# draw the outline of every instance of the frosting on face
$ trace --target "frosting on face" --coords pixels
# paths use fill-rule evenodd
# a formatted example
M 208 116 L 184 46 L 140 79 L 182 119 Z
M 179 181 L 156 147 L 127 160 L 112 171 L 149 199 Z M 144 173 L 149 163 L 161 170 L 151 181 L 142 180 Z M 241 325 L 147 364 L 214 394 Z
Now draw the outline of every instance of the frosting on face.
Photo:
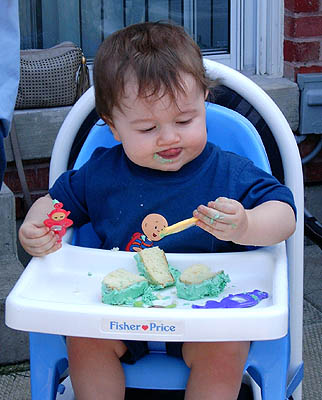
M 171 163 L 174 161 L 171 159 L 167 159 L 162 157 L 156 153 L 154 153 L 153 158 L 154 159 L 158 161 L 159 163 L 163 164 L 167 163 Z

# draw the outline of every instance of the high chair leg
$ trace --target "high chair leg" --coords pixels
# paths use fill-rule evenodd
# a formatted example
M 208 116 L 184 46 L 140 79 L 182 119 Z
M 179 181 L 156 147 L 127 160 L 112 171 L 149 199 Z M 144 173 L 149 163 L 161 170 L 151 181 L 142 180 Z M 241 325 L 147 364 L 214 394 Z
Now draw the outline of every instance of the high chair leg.
M 65 372 L 68 366 L 66 347 L 64 336 L 38 333 L 29 333 L 30 349 L 30 362 L 31 384 L 31 392 L 32 400 L 55 400 L 61 375 Z
M 261 388 L 262 400 L 286 400 L 287 380 L 287 372 L 289 361 L 289 335 L 277 340 L 273 340 L 256 342 L 252 343 L 246 367 L 247 371 L 249 374 Z M 265 357 L 261 357 L 261 353 L 265 354 Z M 257 357 L 252 357 L 253 352 Z

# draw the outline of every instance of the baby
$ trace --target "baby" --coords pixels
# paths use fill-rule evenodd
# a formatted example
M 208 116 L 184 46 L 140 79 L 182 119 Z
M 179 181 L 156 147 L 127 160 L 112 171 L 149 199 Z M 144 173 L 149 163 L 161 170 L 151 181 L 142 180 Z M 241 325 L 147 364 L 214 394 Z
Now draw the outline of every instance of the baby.
M 97 112 L 110 128 L 114 136 L 121 144 L 110 149 L 98 148 L 87 163 L 77 171 L 68 171 L 59 178 L 46 196 L 36 201 L 28 213 L 19 233 L 20 240 L 26 251 L 35 256 L 42 256 L 58 250 L 61 246 L 56 237 L 42 222 L 52 208 L 52 199 L 57 199 L 64 204 L 76 226 L 91 222 L 103 248 L 108 249 L 115 247 L 125 250 L 133 235 L 142 228 L 142 223 L 148 215 L 158 214 L 164 226 L 194 216 L 198 219 L 196 226 L 180 233 L 163 238 L 160 246 L 167 252 L 220 252 L 245 250 L 249 246 L 263 246 L 275 244 L 288 238 L 295 230 L 295 209 L 292 193 L 272 176 L 257 168 L 249 160 L 224 151 L 207 142 L 205 99 L 208 93 L 209 81 L 206 76 L 199 48 L 181 27 L 165 23 L 143 23 L 130 26 L 112 34 L 100 45 L 94 66 L 94 81 Z M 77 400 L 124 399 L 125 381 L 121 362 L 134 363 L 148 352 L 147 342 L 139 341 L 106 340 L 68 336 L 67 341 L 71 379 Z M 182 357 L 191 370 L 185 394 L 186 400 L 237 400 L 249 348 L 249 342 L 181 343 L 168 342 L 166 347 L 169 354 Z M 154 236 L 150 234 L 148 245 L 153 245 Z M 148 230 L 159 232 L 157 225 Z M 135 252 L 141 250 L 134 245 Z

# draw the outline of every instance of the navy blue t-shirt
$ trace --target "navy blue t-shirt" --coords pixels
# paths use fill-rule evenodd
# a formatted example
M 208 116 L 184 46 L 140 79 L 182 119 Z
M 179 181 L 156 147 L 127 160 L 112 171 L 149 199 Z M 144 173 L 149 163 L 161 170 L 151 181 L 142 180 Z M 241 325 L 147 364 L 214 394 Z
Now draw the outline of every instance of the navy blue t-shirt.
M 250 161 L 233 153 L 223 151 L 209 142 L 198 157 L 175 172 L 168 172 L 150 169 L 136 165 L 127 158 L 121 144 L 110 149 L 100 148 L 96 150 L 89 161 L 78 170 L 66 171 L 55 183 L 49 192 L 52 198 L 64 203 L 64 209 L 71 211 L 70 217 L 78 227 L 90 221 L 101 242 L 101 248 L 108 249 L 115 247 L 124 250 L 134 234 L 138 232 L 144 237 L 141 226 L 143 219 L 149 214 L 156 213 L 165 217 L 169 225 L 192 216 L 192 212 L 201 204 L 207 205 L 208 202 L 221 196 L 238 200 L 246 209 L 250 209 L 264 202 L 276 200 L 288 203 L 296 211 L 291 191 L 269 174 L 258 168 Z M 166 252 L 185 252 L 194 253 L 239 251 L 246 248 L 228 241 L 221 241 L 198 227 L 193 227 L 178 234 L 168 236 L 151 244 L 158 245 Z

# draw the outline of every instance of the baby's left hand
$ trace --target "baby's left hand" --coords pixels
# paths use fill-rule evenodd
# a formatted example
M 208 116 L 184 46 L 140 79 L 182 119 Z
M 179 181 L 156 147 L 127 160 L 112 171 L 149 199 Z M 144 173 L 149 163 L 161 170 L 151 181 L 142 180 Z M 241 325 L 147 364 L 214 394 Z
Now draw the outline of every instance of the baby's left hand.
M 231 241 L 238 243 L 247 230 L 248 228 L 248 219 L 246 211 L 241 203 L 235 200 L 223 197 L 219 197 L 216 201 L 209 201 L 208 206 L 200 205 L 193 213 L 194 217 L 198 218 L 196 225 L 213 235 L 220 240 Z

